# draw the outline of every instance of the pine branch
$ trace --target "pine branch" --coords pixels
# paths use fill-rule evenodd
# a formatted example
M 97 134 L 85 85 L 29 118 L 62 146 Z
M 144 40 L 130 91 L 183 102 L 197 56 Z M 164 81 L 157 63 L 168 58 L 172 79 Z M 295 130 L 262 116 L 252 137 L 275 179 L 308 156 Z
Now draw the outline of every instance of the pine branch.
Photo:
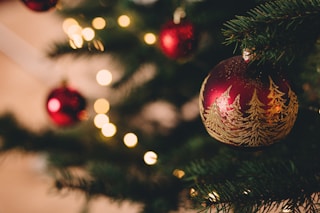
M 236 16 L 235 18 L 224 23 L 224 28 L 222 32 L 226 38 L 224 43 L 228 45 L 233 43 L 242 50 L 245 49 L 249 49 L 257 58 L 260 62 L 270 61 L 277 62 L 282 61 L 289 63 L 298 55 L 302 55 L 313 46 L 320 33 L 320 0 L 284 0 L 276 0 L 259 5 L 247 12 L 247 16 Z

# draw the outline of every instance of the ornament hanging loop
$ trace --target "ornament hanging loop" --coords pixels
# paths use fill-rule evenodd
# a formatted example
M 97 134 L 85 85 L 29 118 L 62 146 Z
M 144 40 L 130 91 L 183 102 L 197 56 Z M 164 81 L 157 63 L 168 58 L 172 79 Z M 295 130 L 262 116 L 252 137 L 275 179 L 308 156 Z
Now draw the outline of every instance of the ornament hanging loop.
M 182 21 L 180 20 L 186 17 L 186 13 L 184 9 L 185 8 L 179 7 L 174 11 L 173 18 L 173 22 L 176 24 L 178 24 Z

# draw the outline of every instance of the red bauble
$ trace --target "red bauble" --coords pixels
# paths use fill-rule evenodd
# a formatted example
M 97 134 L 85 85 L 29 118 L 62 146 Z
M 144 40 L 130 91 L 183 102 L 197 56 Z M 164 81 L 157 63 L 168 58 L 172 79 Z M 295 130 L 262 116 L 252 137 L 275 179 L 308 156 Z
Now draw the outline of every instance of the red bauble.
M 160 47 L 163 53 L 168 57 L 172 59 L 182 59 L 187 58 L 193 54 L 196 48 L 198 42 L 196 30 L 194 25 L 190 22 L 186 20 L 182 20 L 177 24 L 172 21 L 167 22 L 160 31 L 159 37 Z
M 51 91 L 47 99 L 47 103 L 46 108 L 49 115 L 51 119 L 56 125 L 61 126 L 70 126 L 84 119 L 86 114 L 85 107 L 86 109 L 86 101 L 82 95 L 77 91 L 64 85 L 62 87 L 56 88 Z
M 296 120 L 298 109 L 298 102 L 297 97 L 291 89 L 287 80 L 283 77 L 272 67 L 264 67 L 263 70 L 258 71 L 256 65 L 250 65 L 240 56 L 236 56 L 223 61 L 216 65 L 203 82 L 200 93 L 200 112 L 205 128 L 212 137 L 223 143 L 238 147 L 258 147 L 270 145 L 282 139 L 288 135 L 292 128 Z
M 47 11 L 56 6 L 58 0 L 22 0 L 23 3 L 30 9 L 37 12 L 42 12 Z

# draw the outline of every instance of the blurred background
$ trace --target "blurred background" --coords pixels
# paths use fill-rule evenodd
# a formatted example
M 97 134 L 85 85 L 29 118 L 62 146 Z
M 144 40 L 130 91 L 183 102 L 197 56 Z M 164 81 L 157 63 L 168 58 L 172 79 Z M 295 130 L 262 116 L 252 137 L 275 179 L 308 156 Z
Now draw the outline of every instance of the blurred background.
M 0 90 L 0 114 L 13 113 L 19 122 L 28 129 L 34 132 L 39 132 L 51 126 L 45 108 L 45 101 L 50 90 L 58 84 L 65 75 L 70 75 L 72 80 L 71 84 L 76 85 L 83 94 L 89 94 L 94 97 L 102 95 L 106 92 L 95 83 L 95 71 L 105 66 L 108 61 L 96 59 L 91 63 L 66 59 L 54 63 L 45 56 L 52 42 L 61 39 L 65 39 L 65 35 L 62 30 L 62 19 L 56 15 L 54 11 L 43 13 L 36 13 L 32 11 L 19 1 L 12 1 L 6 0 L 0 2 Z M 0 156 L 0 213 L 7 213 L 79 213 L 86 205 L 85 196 L 78 192 L 64 192 L 60 194 L 55 191 L 52 178 L 45 172 L 46 166 L 46 161 L 44 156 L 38 154 L 22 153 L 18 151 L 11 151 Z M 139 205 L 126 202 L 120 204 L 111 201 L 104 197 L 100 197 L 90 203 L 90 213 L 106 212 L 111 213 L 117 213 L 121 212 L 134 213 L 138 211 Z

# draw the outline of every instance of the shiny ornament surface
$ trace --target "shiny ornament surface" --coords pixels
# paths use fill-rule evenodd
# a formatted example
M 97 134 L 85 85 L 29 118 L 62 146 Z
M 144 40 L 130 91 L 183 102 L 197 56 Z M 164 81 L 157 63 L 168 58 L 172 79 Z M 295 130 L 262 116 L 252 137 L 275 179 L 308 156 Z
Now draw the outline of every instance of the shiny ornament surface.
M 217 140 L 223 143 L 238 147 L 258 147 L 270 145 L 286 137 L 291 130 L 295 122 L 298 111 L 298 101 L 287 80 L 276 71 L 271 68 L 262 68 L 267 70 L 262 70 L 258 71 L 254 66 L 243 60 L 242 56 L 235 56 L 221 62 L 213 68 L 202 84 L 199 101 L 201 118 L 208 133 Z
M 172 20 L 168 22 L 161 28 L 159 36 L 159 41 L 160 49 L 162 50 L 163 54 L 172 59 L 183 59 L 191 56 L 194 52 L 196 48 L 197 44 L 197 36 L 195 26 L 190 22 L 186 20 L 182 20 L 178 23 L 174 23 Z
M 58 0 L 22 0 L 23 3 L 30 9 L 37 12 L 43 12 L 47 11 L 56 6 Z
M 77 91 L 73 89 L 66 86 L 63 86 L 52 90 L 48 95 L 46 108 L 49 115 L 51 119 L 56 125 L 61 126 L 70 126 L 75 124 L 85 118 L 86 110 L 85 112 L 86 105 L 86 101 L 82 95 Z

